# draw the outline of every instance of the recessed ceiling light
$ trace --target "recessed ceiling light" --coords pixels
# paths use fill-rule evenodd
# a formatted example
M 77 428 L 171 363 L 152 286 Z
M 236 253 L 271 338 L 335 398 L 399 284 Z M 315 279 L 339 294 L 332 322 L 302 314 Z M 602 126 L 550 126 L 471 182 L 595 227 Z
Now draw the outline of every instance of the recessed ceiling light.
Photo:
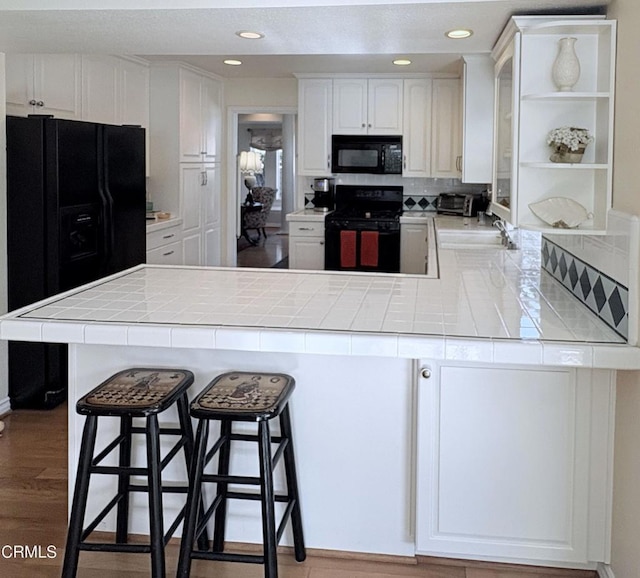
M 264 38 L 264 34 L 258 32 L 252 31 L 239 31 L 235 33 L 240 37 L 247 39 L 259 39 Z
M 407 59 L 395 59 L 394 61 L 393 59 L 393 64 L 399 66 L 407 66 L 411 64 L 411 60 Z
M 473 33 L 473 31 L 469 29 L 455 29 L 447 32 L 445 34 L 448 38 L 455 39 L 462 39 L 470 37 Z
M 238 66 L 242 64 L 243 63 L 239 60 L 233 59 L 227 59 L 223 61 L 225 63 L 224 64 L 232 66 Z

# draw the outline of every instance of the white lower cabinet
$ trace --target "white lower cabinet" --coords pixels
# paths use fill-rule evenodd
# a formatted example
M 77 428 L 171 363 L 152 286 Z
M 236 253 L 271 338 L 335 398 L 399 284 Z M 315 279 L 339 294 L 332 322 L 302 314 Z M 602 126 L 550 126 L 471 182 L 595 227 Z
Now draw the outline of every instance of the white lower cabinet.
M 401 226 L 401 246 L 400 273 L 423 274 L 427 274 L 428 244 L 428 224 L 406 224 L 404 222 Z
M 183 264 L 183 254 L 180 224 L 159 230 L 147 233 L 147 242 L 146 263 L 151 264 L 178 265 Z
M 419 377 L 417 408 L 416 550 L 418 554 L 549 564 L 557 563 L 578 564 L 609 560 L 608 532 L 611 512 L 611 469 L 615 371 L 520 366 L 442 365 L 424 362 L 431 370 L 430 377 Z
M 313 221 L 315 222 L 290 220 L 289 225 L 289 269 L 324 270 L 325 264 L 325 246 L 324 225 L 324 221 Z

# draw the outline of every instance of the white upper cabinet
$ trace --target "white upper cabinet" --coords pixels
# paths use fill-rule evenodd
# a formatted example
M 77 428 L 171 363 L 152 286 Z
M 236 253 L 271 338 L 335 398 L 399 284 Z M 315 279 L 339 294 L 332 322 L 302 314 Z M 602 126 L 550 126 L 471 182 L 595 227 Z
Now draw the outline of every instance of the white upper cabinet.
M 149 69 L 147 65 L 132 61 L 120 59 L 119 63 L 120 71 L 120 100 L 121 104 L 120 117 L 121 124 L 134 125 L 139 125 L 146 128 L 149 128 Z
M 462 182 L 487 184 L 491 183 L 492 175 L 492 156 L 491 151 L 493 139 L 494 91 L 494 62 L 490 55 L 464 55 L 463 60 L 463 93 L 462 116 Z
M 180 70 L 180 161 L 185 162 L 220 161 L 218 148 L 221 134 L 220 119 L 220 83 L 189 70 Z
M 431 154 L 431 177 L 460 178 L 462 169 L 461 162 L 462 158 L 461 149 L 461 99 L 460 80 L 456 78 L 450 79 L 433 79 L 432 107 Z
M 298 134 L 297 171 L 299 175 L 320 176 L 329 174 L 331 167 L 331 142 L 333 82 L 331 79 L 321 79 L 310 78 L 298 80 Z
M 6 56 L 6 94 L 7 114 L 25 116 L 29 114 L 51 114 L 58 118 L 79 119 L 81 115 L 81 64 L 79 55 L 67 54 L 11 54 Z
M 404 100 L 403 113 L 404 117 L 403 128 L 403 177 L 414 177 L 425 178 L 430 176 L 431 166 L 431 124 L 432 80 L 424 77 L 419 79 L 404 79 Z
M 118 59 L 110 56 L 94 55 L 82 55 L 82 119 L 88 121 L 109 124 L 120 124 L 120 104 L 119 91 L 120 85 L 119 80 L 120 72 Z
M 402 134 L 403 122 L 403 79 L 364 78 L 348 79 L 339 78 L 333 80 L 333 134 L 359 134 L 392 135 Z
M 494 48 L 493 55 L 496 61 L 496 151 L 494 165 L 492 211 L 517 226 L 557 233 L 602 234 L 606 231 L 607 213 L 612 201 L 613 120 L 616 22 L 600 16 L 582 16 L 564 20 L 556 17 L 513 17 Z M 581 163 L 550 162 L 551 150 L 546 141 L 550 130 L 562 127 L 588 128 L 595 140 L 587 146 Z M 530 205 L 555 197 L 562 197 L 581 204 L 589 218 L 575 229 L 562 228 L 563 214 L 553 215 L 551 223 L 546 223 L 532 212 Z M 560 40 L 569 37 L 576 38 L 575 51 L 580 64 L 580 76 L 571 90 L 560 91 L 553 81 L 552 70 L 559 51 Z M 554 221 L 562 227 L 552 227 Z M 508 140 L 503 132 L 509 130 Z

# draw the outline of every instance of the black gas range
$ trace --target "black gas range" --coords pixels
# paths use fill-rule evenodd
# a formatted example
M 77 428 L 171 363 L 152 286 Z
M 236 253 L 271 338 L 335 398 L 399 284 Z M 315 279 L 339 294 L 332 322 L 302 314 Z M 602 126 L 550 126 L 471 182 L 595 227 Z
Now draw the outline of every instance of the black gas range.
M 403 186 L 362 186 L 338 185 L 335 190 L 336 200 L 336 209 L 325 218 L 325 270 L 358 271 L 400 272 L 400 217 L 402 213 Z

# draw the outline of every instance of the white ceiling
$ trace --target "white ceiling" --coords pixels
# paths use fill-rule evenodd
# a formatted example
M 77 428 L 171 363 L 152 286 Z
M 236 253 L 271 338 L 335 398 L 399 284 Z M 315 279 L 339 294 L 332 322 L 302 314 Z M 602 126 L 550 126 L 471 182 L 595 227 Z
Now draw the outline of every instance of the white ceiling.
M 293 0 L 185 0 L 175 9 L 175 0 L 105 0 L 90 10 L 86 8 L 87 0 L 0 0 L 0 52 L 61 52 L 135 54 L 154 59 L 182 60 L 225 77 L 286 77 L 295 72 L 431 72 L 456 70 L 459 54 L 488 52 L 511 14 L 591 11 L 608 4 L 610 0 L 345 0 L 341 1 Z M 473 28 L 474 35 L 466 40 L 450 40 L 444 36 L 445 31 L 458 27 Z M 266 34 L 262 40 L 244 40 L 234 34 L 240 30 L 255 30 Z M 398 56 L 409 57 L 414 63 L 409 67 L 394 67 L 390 61 Z M 235 56 L 243 61 L 243 66 L 232 67 L 222 64 L 222 59 Z

